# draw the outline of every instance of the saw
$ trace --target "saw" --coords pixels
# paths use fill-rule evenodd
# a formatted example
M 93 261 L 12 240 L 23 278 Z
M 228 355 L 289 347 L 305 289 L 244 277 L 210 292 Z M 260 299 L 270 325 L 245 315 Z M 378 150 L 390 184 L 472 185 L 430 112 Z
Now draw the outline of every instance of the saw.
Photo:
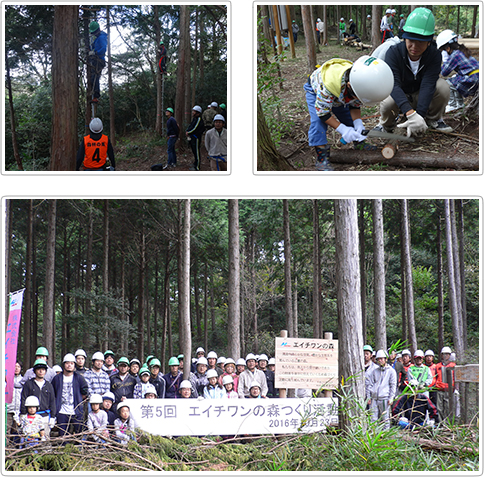
M 366 136 L 391 140 L 407 142 L 415 142 L 415 138 L 397 134 L 385 132 L 386 131 L 367 130 L 363 130 L 361 134 Z

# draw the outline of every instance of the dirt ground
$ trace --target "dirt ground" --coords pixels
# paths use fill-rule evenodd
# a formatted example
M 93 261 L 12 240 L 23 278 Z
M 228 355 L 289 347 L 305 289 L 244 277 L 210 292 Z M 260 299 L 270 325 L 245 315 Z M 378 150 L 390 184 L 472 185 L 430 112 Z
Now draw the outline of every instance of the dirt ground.
M 479 121 L 459 121 L 454 118 L 454 113 L 444 115 L 444 121 L 455 129 L 452 135 L 429 131 L 421 138 L 412 143 L 399 142 L 397 152 L 391 161 L 386 161 L 380 153 L 386 141 L 376 138 L 369 139 L 368 142 L 378 147 L 377 151 L 362 151 L 354 150 L 352 145 L 342 145 L 339 141 L 340 135 L 330 128 L 328 132 L 331 146 L 330 160 L 335 171 L 414 171 L 477 170 L 458 166 L 460 158 L 479 159 Z M 283 79 L 283 90 L 276 93 L 282 98 L 281 115 L 289 124 L 288 130 L 281 139 L 277 147 L 279 151 L 297 171 L 313 171 L 316 158 L 314 148 L 308 146 L 307 132 L 310 123 L 303 87 L 307 77 L 306 71 L 307 67 L 306 51 L 303 37 L 296 44 L 296 59 L 290 59 L 290 51 L 286 51 L 286 60 L 282 62 L 281 71 Z M 354 61 L 364 54 L 370 54 L 370 50 L 359 51 L 354 47 L 342 46 L 330 41 L 330 46 L 320 47 L 321 52 L 317 54 L 318 65 L 334 57 L 340 57 Z M 377 107 L 372 108 L 362 108 L 362 118 L 366 129 L 371 129 L 379 123 L 379 112 Z M 446 168 L 440 168 L 417 165 L 420 160 L 433 160 L 438 159 L 446 159 Z M 346 163 L 337 162 L 339 158 L 344 161 L 350 158 L 357 160 L 363 159 L 372 164 Z M 395 133 L 405 135 L 407 130 L 396 128 Z M 400 163 L 407 162 L 406 166 Z

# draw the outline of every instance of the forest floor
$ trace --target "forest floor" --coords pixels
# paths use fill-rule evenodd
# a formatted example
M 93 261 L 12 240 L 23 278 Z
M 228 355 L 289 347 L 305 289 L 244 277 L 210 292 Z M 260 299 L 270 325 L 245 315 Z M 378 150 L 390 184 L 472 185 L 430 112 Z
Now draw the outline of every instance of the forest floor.
M 479 119 L 459 121 L 454 118 L 454 113 L 444 115 L 444 121 L 454 129 L 453 134 L 444 134 L 428 130 L 423 139 L 419 138 L 413 143 L 399 142 L 397 152 L 391 163 L 384 164 L 381 149 L 385 144 L 385 140 L 373 138 L 367 141 L 379 148 L 375 151 L 355 151 L 351 145 L 342 145 L 339 141 L 340 135 L 330 128 L 329 137 L 332 165 L 335 171 L 419 171 L 474 170 L 459 166 L 459 158 L 479 160 Z M 290 51 L 286 51 L 286 58 L 281 64 L 281 73 L 283 80 L 283 90 L 277 89 L 277 96 L 283 100 L 280 107 L 281 116 L 286 123 L 279 140 L 275 142 L 279 153 L 286 158 L 296 171 L 314 171 L 316 156 L 313 146 L 309 148 L 307 134 L 310 122 L 303 87 L 306 77 L 307 62 L 304 38 L 300 38 L 296 44 L 296 59 L 290 59 Z M 333 57 L 340 57 L 354 61 L 364 54 L 370 54 L 371 50 L 360 51 L 353 47 L 339 45 L 336 41 L 330 41 L 329 46 L 320 47 L 321 52 L 317 54 L 317 63 L 322 64 Z M 379 123 L 379 111 L 377 106 L 369 108 L 362 107 L 362 118 L 366 129 L 371 129 Z M 408 162 L 420 161 L 429 163 L 436 159 L 445 159 L 449 167 L 441 168 L 423 166 L 409 167 Z M 366 164 L 354 163 L 337 163 L 338 158 L 364 159 Z M 396 128 L 395 133 L 405 134 L 405 130 Z M 406 162 L 408 166 L 402 166 L 401 162 Z
M 116 168 L 117 171 L 151 171 L 151 166 L 157 164 L 167 164 L 167 141 L 156 136 L 156 132 L 150 131 L 146 132 L 136 132 L 122 138 L 115 146 Z M 181 144 L 178 140 L 176 144 L 177 163 L 177 167 L 164 170 L 167 174 L 188 171 L 194 160 L 192 152 L 189 146 Z M 207 155 L 207 151 L 202 143 L 201 152 L 201 158 L 200 171 L 210 171 L 210 165 Z

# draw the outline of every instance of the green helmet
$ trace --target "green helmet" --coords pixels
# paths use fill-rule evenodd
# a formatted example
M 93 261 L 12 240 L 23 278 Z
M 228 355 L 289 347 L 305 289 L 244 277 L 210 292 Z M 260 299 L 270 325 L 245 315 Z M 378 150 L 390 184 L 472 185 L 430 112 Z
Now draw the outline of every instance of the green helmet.
M 89 26 L 89 29 L 90 33 L 94 33 L 96 31 L 100 28 L 98 22 L 94 21 L 92 21 Z
M 177 360 L 183 360 L 184 359 L 184 355 L 183 354 L 179 354 L 177 358 L 179 359 Z
M 146 359 L 146 363 L 148 366 L 151 360 L 152 359 L 156 356 L 153 355 L 149 355 Z
M 174 113 L 174 112 L 173 108 L 169 107 L 165 110 L 171 112 L 173 115 Z
M 130 365 L 129 361 L 127 357 L 122 357 L 118 360 L 117 364 L 119 367 L 119 365 L 124 363 L 125 364 L 128 366 Z
M 150 368 L 156 365 L 160 367 L 161 367 L 161 363 L 159 359 L 155 358 L 152 358 L 149 364 L 149 366 Z
M 146 367 L 143 366 L 140 370 L 139 372 L 139 376 L 142 376 L 144 374 L 150 374 L 150 370 Z
M 42 359 L 37 359 L 34 363 L 33 369 L 35 370 L 36 369 L 42 367 L 46 369 L 48 368 L 47 363 Z
M 369 345 L 364 345 L 363 347 L 363 351 L 368 351 L 373 352 L 373 348 Z
M 44 347 L 39 347 L 36 351 L 35 355 L 38 356 L 44 356 L 48 357 L 49 355 L 49 354 L 48 350 Z
M 104 357 L 106 358 L 108 356 L 112 356 L 114 357 L 115 355 L 113 351 L 109 350 L 108 350 L 104 352 Z
M 168 364 L 170 366 L 179 366 L 179 361 L 177 357 L 171 357 Z
M 223 109 L 227 108 L 226 107 L 226 106 L 223 102 L 221 105 L 220 103 L 220 108 Z
M 162 45 L 164 45 L 164 41 L 162 39 L 159 44 Z
M 431 10 L 422 7 L 418 7 L 410 13 L 405 24 L 404 29 L 403 38 L 406 39 L 422 41 L 432 41 L 435 30 L 435 19 Z

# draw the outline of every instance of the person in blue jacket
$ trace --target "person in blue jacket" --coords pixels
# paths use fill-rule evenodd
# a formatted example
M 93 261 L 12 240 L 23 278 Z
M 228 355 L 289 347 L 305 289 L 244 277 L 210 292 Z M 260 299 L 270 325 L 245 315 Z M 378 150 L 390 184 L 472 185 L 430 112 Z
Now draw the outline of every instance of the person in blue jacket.
M 83 376 L 75 372 L 75 366 L 76 360 L 73 354 L 69 353 L 64 356 L 63 363 L 63 372 L 56 375 L 52 381 L 52 385 L 54 389 L 57 414 L 56 415 L 57 426 L 61 437 L 67 434 L 71 425 L 75 434 L 83 431 L 83 424 L 84 402 L 89 393 L 89 388 L 87 383 Z
M 88 61 L 91 66 L 91 73 L 89 79 L 88 89 L 92 95 L 92 102 L 98 102 L 100 95 L 100 79 L 102 70 L 105 66 L 105 55 L 107 47 L 107 34 L 101 31 L 98 22 L 92 21 L 89 26 L 91 37 L 89 55 Z

